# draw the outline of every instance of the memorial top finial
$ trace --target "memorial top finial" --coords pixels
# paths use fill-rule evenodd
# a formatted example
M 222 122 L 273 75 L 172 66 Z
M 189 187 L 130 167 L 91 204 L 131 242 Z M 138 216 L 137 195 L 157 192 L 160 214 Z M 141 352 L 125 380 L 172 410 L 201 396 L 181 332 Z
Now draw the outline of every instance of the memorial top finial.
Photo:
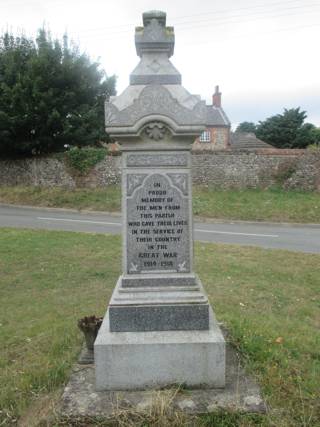
M 173 27 L 166 27 L 166 14 L 165 12 L 153 10 L 154 11 L 143 12 L 143 27 L 136 27 L 135 34 L 135 40 L 137 55 L 142 57 L 144 53 L 167 53 L 168 57 L 173 56 L 174 46 L 174 31 Z
M 166 13 L 162 11 L 155 10 L 151 10 L 143 13 L 143 23 L 144 27 L 147 27 L 150 23 L 152 19 L 156 19 L 160 25 L 162 25 L 164 28 L 166 24 Z
M 130 75 L 130 84 L 120 95 L 110 98 L 105 105 L 105 115 L 106 131 L 121 144 L 123 150 L 132 150 L 134 143 L 137 149 L 160 150 L 169 151 L 174 149 L 189 150 L 194 140 L 205 128 L 207 109 L 205 103 L 199 96 L 190 94 L 181 84 L 181 75 L 171 62 L 169 58 L 173 55 L 175 39 L 173 27 L 166 26 L 166 12 L 151 10 L 143 13 L 143 26 L 135 28 L 135 42 L 137 53 L 141 59 Z

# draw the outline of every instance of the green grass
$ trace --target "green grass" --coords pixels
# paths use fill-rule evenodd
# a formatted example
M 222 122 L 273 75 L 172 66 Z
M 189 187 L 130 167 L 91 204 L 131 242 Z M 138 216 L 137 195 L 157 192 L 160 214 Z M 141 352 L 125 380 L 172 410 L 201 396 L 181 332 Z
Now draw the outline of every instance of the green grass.
M 271 407 L 270 417 L 276 426 L 320 426 L 319 388 L 320 384 L 320 301 L 319 297 L 320 281 L 320 255 L 309 255 L 285 251 L 267 250 L 263 249 L 199 244 L 197 248 L 196 269 L 200 274 L 219 319 L 223 320 L 231 331 L 233 341 L 245 359 L 247 367 L 259 380 L 268 403 Z
M 120 190 L 119 186 L 114 185 L 103 188 L 96 188 L 66 189 L 59 187 L 52 188 L 38 187 L 0 187 L 0 202 L 4 203 L 21 204 L 46 207 L 71 208 L 82 210 L 86 209 L 90 210 L 107 211 L 112 212 L 120 210 Z
M 291 191 L 286 191 L 278 189 L 258 190 L 218 190 L 208 187 L 195 186 L 193 190 L 193 208 L 194 214 L 202 217 L 233 220 L 288 222 L 313 223 L 320 223 L 320 193 Z M 72 208 L 83 210 L 120 211 L 120 191 L 119 186 L 114 185 L 103 188 L 66 190 L 62 188 L 22 187 L 0 187 L 0 202 L 6 203 L 65 208 Z
M 320 255 L 292 253 L 291 252 L 199 243 L 196 247 L 196 270 L 200 275 L 219 319 L 226 324 L 247 368 L 260 382 L 269 410 L 267 416 L 254 416 L 220 413 L 199 418 L 196 425 L 226 427 L 270 426 L 283 427 L 320 426 L 319 390 L 320 379 L 320 313 L 319 291 L 320 283 Z M 37 402 L 45 401 L 49 405 L 45 399 L 63 386 L 80 349 L 82 339 L 75 322 L 84 315 L 103 314 L 121 268 L 120 237 L 61 232 L 0 229 L 0 415 L 3 423 L 8 424 L 29 412 L 34 413 Z
M 193 196 L 193 209 L 194 215 L 215 218 L 222 218 L 238 220 L 257 221 L 291 222 L 312 223 L 320 223 L 320 193 L 310 192 L 286 191 L 277 188 L 265 190 L 249 189 L 251 190 L 215 190 L 209 187 L 196 187 Z

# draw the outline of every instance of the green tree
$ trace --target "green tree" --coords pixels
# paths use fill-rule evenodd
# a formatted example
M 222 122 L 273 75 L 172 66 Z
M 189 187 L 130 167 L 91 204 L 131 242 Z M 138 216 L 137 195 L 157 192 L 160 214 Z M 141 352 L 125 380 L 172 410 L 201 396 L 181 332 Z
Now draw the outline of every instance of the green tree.
M 244 121 L 237 126 L 236 131 L 236 132 L 251 133 L 255 133 L 256 131 L 256 124 L 252 122 L 250 122 Z
M 315 128 L 311 129 L 311 133 L 310 131 L 313 140 L 313 144 L 320 147 L 320 128 L 318 127 L 313 127 Z
M 100 70 L 99 63 L 90 61 L 88 56 L 79 52 L 78 47 L 69 47 L 67 35 L 63 38 L 63 42 L 52 40 L 48 32 L 41 28 L 35 41 L 22 36 L 17 38 L 7 33 L 0 37 L 0 155 L 25 155 L 43 153 L 62 150 L 65 144 L 77 146 L 91 145 L 96 143 L 100 140 L 108 140 L 104 130 L 104 101 L 106 97 L 115 94 L 115 77 L 107 77 L 104 71 Z
M 307 115 L 305 111 L 300 111 L 300 107 L 293 109 L 284 109 L 283 114 L 279 114 L 266 119 L 265 121 L 260 121 L 257 127 L 256 133 L 257 137 L 266 142 L 279 148 L 305 148 L 306 146 L 315 142 L 315 126 L 309 123 L 303 123 Z

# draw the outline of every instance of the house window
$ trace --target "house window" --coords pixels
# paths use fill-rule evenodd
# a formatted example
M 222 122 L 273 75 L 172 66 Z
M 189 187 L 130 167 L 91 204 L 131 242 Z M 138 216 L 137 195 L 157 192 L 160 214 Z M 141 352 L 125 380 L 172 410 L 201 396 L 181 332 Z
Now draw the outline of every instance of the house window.
M 211 136 L 210 131 L 205 131 L 201 134 L 200 138 L 200 142 L 210 142 L 211 140 Z

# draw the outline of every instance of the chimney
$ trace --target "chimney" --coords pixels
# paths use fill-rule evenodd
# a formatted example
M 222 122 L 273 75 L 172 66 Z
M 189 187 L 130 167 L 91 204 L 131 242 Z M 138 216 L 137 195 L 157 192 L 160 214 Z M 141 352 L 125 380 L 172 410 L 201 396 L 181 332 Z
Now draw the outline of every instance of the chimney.
M 215 92 L 212 96 L 212 102 L 213 106 L 217 107 L 221 107 L 221 92 L 219 92 L 219 85 L 215 86 Z

